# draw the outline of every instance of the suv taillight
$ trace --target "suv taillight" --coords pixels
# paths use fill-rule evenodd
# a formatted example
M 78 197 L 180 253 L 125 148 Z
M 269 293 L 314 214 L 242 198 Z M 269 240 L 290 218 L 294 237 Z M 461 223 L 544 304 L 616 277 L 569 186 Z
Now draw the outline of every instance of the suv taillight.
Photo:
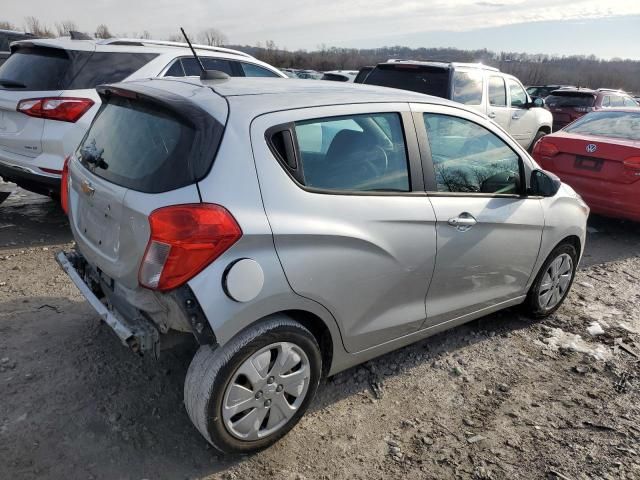
M 17 111 L 33 117 L 54 120 L 69 122 L 75 122 L 83 116 L 95 103 L 93 100 L 84 98 L 58 97 L 49 97 L 45 98 L 26 99 L 19 102 L 17 106 Z
M 149 218 L 151 234 L 139 271 L 139 283 L 144 287 L 156 290 L 165 291 L 179 287 L 199 273 L 235 243 L 242 235 L 241 229 L 232 215 L 224 207 L 213 204 L 187 204 L 161 208 L 152 212 Z
M 632 183 L 640 179 L 640 157 L 631 157 L 626 159 L 623 163 L 624 167 L 624 174 L 628 181 Z
M 69 188 L 68 184 L 69 180 L 69 162 L 70 158 L 68 155 L 65 159 L 63 168 L 62 172 L 61 181 L 60 200 L 61 206 L 64 212 L 68 215 L 69 211 Z

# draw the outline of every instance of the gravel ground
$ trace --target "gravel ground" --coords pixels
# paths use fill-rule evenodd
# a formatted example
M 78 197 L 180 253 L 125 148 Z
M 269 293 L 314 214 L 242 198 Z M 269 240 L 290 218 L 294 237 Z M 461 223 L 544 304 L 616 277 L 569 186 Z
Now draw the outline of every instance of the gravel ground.
M 318 478 L 499 479 L 640 479 L 640 310 L 640 225 L 596 218 L 592 220 L 586 255 L 570 296 L 558 313 L 542 322 L 530 322 L 515 309 L 492 315 L 371 361 L 325 381 L 309 413 L 291 433 L 272 448 L 251 457 L 220 457 L 208 446 L 189 421 L 182 404 L 182 385 L 194 347 L 189 345 L 165 351 L 160 361 L 138 358 L 124 348 L 87 305 L 53 260 L 53 252 L 68 245 L 71 240 L 65 219 L 53 202 L 18 191 L 0 206 L 0 479 L 116 479 L 255 478 L 310 479 Z M 0 191 L 11 189 L 0 183 Z

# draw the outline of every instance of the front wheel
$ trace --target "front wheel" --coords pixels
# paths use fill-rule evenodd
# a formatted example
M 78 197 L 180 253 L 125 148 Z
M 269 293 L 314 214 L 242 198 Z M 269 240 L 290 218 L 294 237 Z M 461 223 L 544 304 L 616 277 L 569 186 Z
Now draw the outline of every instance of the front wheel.
M 205 438 L 216 448 L 225 453 L 251 453 L 270 446 L 292 429 L 306 411 L 316 392 L 320 379 L 322 363 L 319 346 L 313 335 L 301 325 L 287 317 L 276 317 L 250 327 L 221 348 L 201 347 L 190 365 L 185 382 L 185 406 L 192 421 Z
M 553 313 L 560 307 L 567 295 L 573 282 L 577 266 L 578 255 L 574 246 L 568 243 L 564 243 L 555 248 L 544 263 L 530 289 L 525 304 L 526 313 L 535 318 L 543 318 Z

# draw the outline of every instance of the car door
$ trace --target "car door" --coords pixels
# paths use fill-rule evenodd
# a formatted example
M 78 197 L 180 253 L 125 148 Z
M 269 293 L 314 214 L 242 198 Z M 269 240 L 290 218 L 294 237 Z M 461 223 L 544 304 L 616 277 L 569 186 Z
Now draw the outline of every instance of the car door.
M 424 190 L 422 172 L 413 123 L 407 104 L 374 104 L 320 107 L 273 113 L 254 119 L 251 129 L 251 138 L 265 210 L 273 232 L 275 247 L 290 285 L 297 294 L 316 301 L 329 310 L 339 323 L 346 351 L 357 352 L 414 332 L 422 325 L 426 316 L 424 301 L 435 263 L 436 241 L 434 212 Z
M 488 79 L 488 117 L 494 121 L 504 129 L 509 132 L 510 123 L 511 109 L 507 102 L 508 99 L 505 81 L 503 77 L 499 75 L 490 75 Z
M 509 94 L 509 101 L 511 117 L 510 116 L 509 126 L 507 130 L 519 144 L 525 148 L 528 148 L 538 130 L 538 125 L 535 111 L 528 109 L 529 99 L 523 87 L 517 80 L 507 77 L 506 81 Z
M 425 184 L 436 215 L 437 257 L 432 282 L 426 298 L 427 319 L 425 326 L 430 326 L 467 315 L 520 301 L 526 293 L 525 289 L 537 259 L 544 225 L 543 211 L 539 199 L 526 197 L 526 179 L 531 167 L 523 161 L 524 154 L 513 142 L 490 122 L 474 114 L 439 106 L 413 105 L 419 140 L 428 160 L 425 164 Z

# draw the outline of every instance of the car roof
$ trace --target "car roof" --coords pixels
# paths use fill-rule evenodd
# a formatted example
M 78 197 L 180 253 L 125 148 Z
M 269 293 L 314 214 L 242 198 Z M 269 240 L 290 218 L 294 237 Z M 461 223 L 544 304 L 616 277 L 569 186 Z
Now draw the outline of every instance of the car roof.
M 429 61 L 407 60 L 398 60 L 392 59 L 388 61 L 380 63 L 378 65 L 401 64 L 421 65 L 445 68 L 457 68 L 461 67 L 466 68 L 471 68 L 499 72 L 499 69 L 480 63 L 447 62 L 439 61 Z
M 454 107 L 483 117 L 481 113 L 456 102 L 437 97 L 399 89 L 341 82 L 279 78 L 231 77 L 224 80 L 201 80 L 196 77 L 179 77 L 171 78 L 165 77 L 123 82 L 113 86 L 126 90 L 128 84 L 137 84 L 143 87 L 159 89 L 175 93 L 186 84 L 207 88 L 241 108 L 251 117 L 274 111 L 333 105 L 368 103 L 426 103 Z M 178 81 L 182 86 L 174 84 Z
M 57 38 L 38 38 L 13 41 L 10 46 L 38 46 L 63 49 L 68 50 L 122 52 L 148 52 L 162 54 L 193 55 L 187 44 L 178 42 L 161 41 L 141 39 L 113 38 L 104 40 L 94 39 L 73 39 L 69 37 L 61 37 Z M 201 56 L 227 56 L 235 58 L 242 58 L 256 60 L 253 56 L 237 50 L 195 44 L 194 47 Z

